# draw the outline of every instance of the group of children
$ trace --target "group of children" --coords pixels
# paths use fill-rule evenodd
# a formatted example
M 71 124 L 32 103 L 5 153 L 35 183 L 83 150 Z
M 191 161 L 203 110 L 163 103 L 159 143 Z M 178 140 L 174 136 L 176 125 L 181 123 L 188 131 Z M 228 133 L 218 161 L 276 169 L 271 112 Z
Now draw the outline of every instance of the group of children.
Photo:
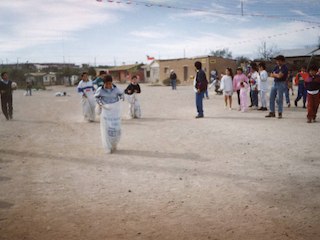
M 250 106 L 251 108 L 263 111 L 268 111 L 267 106 L 268 78 L 268 74 L 266 70 L 266 66 L 264 62 L 260 62 L 259 64 L 253 63 L 250 64 L 250 72 L 246 75 L 241 67 L 237 68 L 237 72 L 235 76 L 233 76 L 232 69 L 228 67 L 225 71 L 225 75 L 222 75 L 220 87 L 224 95 L 225 108 L 232 110 L 232 98 L 233 92 L 237 92 L 239 108 L 239 111 L 246 112 Z M 298 95 L 294 102 L 296 107 L 299 100 L 303 97 L 303 108 L 306 108 L 306 101 L 307 103 L 307 123 L 315 122 L 320 99 L 320 72 L 316 66 L 310 66 L 307 73 L 303 67 L 295 78 L 295 83 L 298 87 Z M 274 82 L 271 88 L 270 95 L 270 113 L 265 117 L 275 117 L 275 103 L 277 103 L 279 113 L 278 118 L 282 118 L 282 109 L 283 95 L 285 95 L 287 101 L 288 107 L 290 107 L 289 92 L 290 85 L 288 83 L 290 82 L 289 78 L 293 76 L 288 74 L 288 69 L 284 63 L 285 61 L 284 56 L 280 55 L 276 59 L 277 65 L 269 77 L 274 77 Z M 260 108 L 258 108 L 259 98 L 261 103 Z M 249 96 L 251 100 L 251 104 L 249 107 Z
M 235 91 L 237 94 L 237 98 L 239 107 L 238 111 L 246 112 L 248 109 L 248 107 L 251 107 L 258 110 L 267 111 L 267 102 L 266 95 L 268 88 L 268 84 L 267 80 L 268 78 L 268 74 L 265 69 L 266 69 L 265 63 L 261 62 L 258 66 L 256 63 L 251 64 L 251 71 L 246 75 L 241 67 L 237 68 L 236 73 L 237 74 L 233 76 L 232 68 L 227 68 L 221 79 L 220 88 L 223 91 L 225 104 L 225 108 L 229 108 L 229 110 L 232 110 L 232 96 Z M 260 93 L 260 97 L 261 107 L 258 109 L 259 95 Z M 251 100 L 251 105 L 249 106 L 249 95 Z
M 88 80 L 88 73 L 84 72 L 81 76 L 81 80 L 78 85 L 77 89 L 81 96 L 82 108 L 84 119 L 90 122 L 95 121 L 96 113 L 100 116 L 100 123 L 102 143 L 107 152 L 111 153 L 116 150 L 116 147 L 120 139 L 121 133 L 121 114 L 119 101 L 125 99 L 125 94 L 129 104 L 129 118 L 140 118 L 141 116 L 140 104 L 136 95 L 141 93 L 141 89 L 137 81 L 137 76 L 131 76 L 131 82 L 124 91 L 117 87 L 113 82 L 112 76 L 107 74 L 105 71 L 100 71 L 99 76 L 94 81 Z M 95 85 L 97 85 L 97 89 L 95 89 Z

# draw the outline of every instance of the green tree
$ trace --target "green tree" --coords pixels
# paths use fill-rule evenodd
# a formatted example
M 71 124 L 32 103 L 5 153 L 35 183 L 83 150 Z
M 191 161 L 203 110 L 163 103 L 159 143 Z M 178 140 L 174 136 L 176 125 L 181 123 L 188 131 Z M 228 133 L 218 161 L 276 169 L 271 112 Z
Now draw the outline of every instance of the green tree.
M 231 50 L 230 52 L 228 48 L 222 48 L 224 49 L 212 50 L 210 51 L 210 55 L 217 57 L 228 58 L 232 58 L 232 54 Z
M 249 63 L 250 61 L 250 59 L 244 56 L 238 56 L 237 58 L 236 56 L 236 61 L 238 66 L 242 64 L 243 63 Z

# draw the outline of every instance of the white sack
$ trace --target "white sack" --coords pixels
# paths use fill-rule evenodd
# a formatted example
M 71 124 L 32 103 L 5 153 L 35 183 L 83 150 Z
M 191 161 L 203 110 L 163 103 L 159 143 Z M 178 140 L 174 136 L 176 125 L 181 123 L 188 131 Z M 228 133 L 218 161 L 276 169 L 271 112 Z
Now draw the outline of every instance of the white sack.
M 118 102 L 111 104 L 104 104 L 102 107 L 102 111 L 100 117 L 100 124 L 101 132 L 102 144 L 108 153 L 116 149 L 116 148 L 121 136 L 121 114 L 120 103 L 118 100 Z
M 88 121 L 95 121 L 95 108 L 96 102 L 94 97 L 86 97 L 88 98 L 82 97 L 81 104 L 82 102 L 82 107 L 84 119 Z
M 129 117 L 132 118 L 139 118 L 141 117 L 141 113 L 140 104 L 138 100 L 137 94 L 127 95 L 127 99 L 129 103 Z

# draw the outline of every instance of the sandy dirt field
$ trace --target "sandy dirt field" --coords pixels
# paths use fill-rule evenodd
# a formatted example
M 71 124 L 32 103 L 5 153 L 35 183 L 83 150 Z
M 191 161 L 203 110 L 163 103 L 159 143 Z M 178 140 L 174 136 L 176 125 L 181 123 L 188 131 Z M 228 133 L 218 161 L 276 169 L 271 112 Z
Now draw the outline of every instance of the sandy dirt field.
M 179 239 L 244 240 L 320 240 L 320 164 L 319 137 L 320 123 L 306 124 L 306 111 L 301 108 L 284 108 L 284 119 L 265 119 L 266 112 L 252 111 L 244 113 L 224 109 L 222 96 L 217 96 L 211 91 L 209 100 L 204 100 L 205 119 L 195 119 L 196 112 L 193 87 L 178 87 L 176 92 L 167 87 L 154 87 L 142 85 L 142 93 L 140 97 L 143 119 L 127 119 L 128 103 L 122 103 L 122 136 L 116 153 L 107 155 L 101 145 L 99 122 L 87 123 L 83 121 L 79 97 L 74 88 L 52 87 L 45 91 L 34 92 L 32 97 L 23 96 L 23 89 L 14 92 L 14 121 L 7 121 L 0 113 L 0 240 L 52 240 L 65 239 L 69 240 L 140 239 L 175 240 Z M 54 97 L 56 91 L 68 91 L 69 97 Z M 232 97 L 236 104 L 236 95 Z

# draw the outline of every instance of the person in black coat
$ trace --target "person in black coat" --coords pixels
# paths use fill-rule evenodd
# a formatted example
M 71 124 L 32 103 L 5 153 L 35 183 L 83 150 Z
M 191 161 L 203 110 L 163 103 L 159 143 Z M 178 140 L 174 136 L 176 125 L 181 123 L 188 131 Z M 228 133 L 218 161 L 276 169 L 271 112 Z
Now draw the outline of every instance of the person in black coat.
M 203 98 L 205 93 L 207 89 L 208 82 L 206 77 L 206 73 L 202 70 L 202 66 L 201 62 L 198 61 L 194 63 L 196 70 L 196 76 L 194 80 L 194 90 L 196 94 L 196 104 L 198 115 L 197 114 L 196 118 L 202 118 L 204 117 L 203 106 Z
M 128 96 L 127 99 L 129 103 L 129 118 L 139 118 L 141 117 L 141 113 L 140 104 L 136 95 L 141 93 L 141 90 L 139 85 L 137 82 L 138 78 L 134 75 L 131 79 L 131 82 L 125 90 L 125 94 L 129 95 Z
M 12 81 L 8 79 L 8 73 L 6 72 L 2 72 L 4 73 L 1 73 L 0 87 L 1 99 L 1 103 L 2 111 L 7 120 L 11 120 L 13 116 L 12 97 L 12 90 L 13 92 L 12 85 Z
M 177 80 L 177 76 L 173 69 L 170 71 L 170 78 L 172 89 L 172 90 L 176 90 Z

